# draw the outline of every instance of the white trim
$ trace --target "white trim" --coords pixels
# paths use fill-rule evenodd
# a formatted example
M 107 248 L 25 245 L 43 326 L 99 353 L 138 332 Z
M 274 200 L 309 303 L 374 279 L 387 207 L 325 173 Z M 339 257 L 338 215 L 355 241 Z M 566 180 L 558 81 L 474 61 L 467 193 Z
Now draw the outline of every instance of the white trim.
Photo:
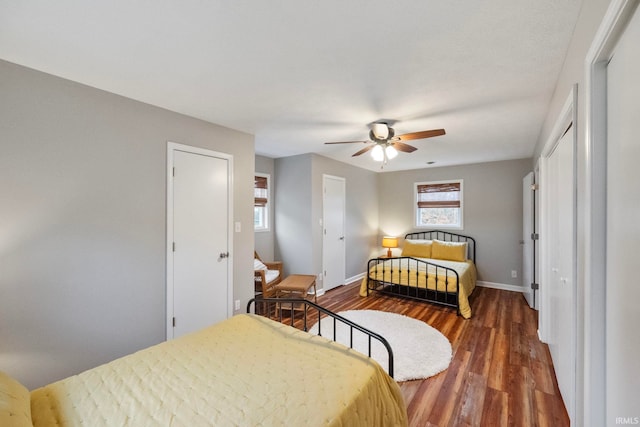
M 614 52 L 619 39 L 638 6 L 638 0 L 612 0 L 585 58 L 585 82 L 586 102 L 585 132 L 583 165 L 585 172 L 585 185 L 583 202 L 580 207 L 584 214 L 583 241 L 584 257 L 578 267 L 579 279 L 584 282 L 584 343 L 583 354 L 584 360 L 583 401 L 578 413 L 578 419 L 585 427 L 606 425 L 606 337 L 605 332 L 606 310 L 605 302 L 606 278 L 605 270 L 606 252 L 606 134 L 607 130 L 606 115 L 606 67 Z
M 361 273 L 356 275 L 345 279 L 345 284 L 349 284 L 354 282 L 357 281 L 361 280 L 365 277 L 366 273 L 367 272 L 363 272 Z
M 227 160 L 228 164 L 228 212 L 227 234 L 229 257 L 228 261 L 227 282 L 228 300 L 226 318 L 230 317 L 233 313 L 233 300 L 234 296 L 233 277 L 234 254 L 233 249 L 233 190 L 234 186 L 233 177 L 233 155 L 167 141 L 167 148 L 166 201 L 166 256 L 165 260 L 166 266 L 166 314 L 165 335 L 167 340 L 174 338 L 170 334 L 173 330 L 172 320 L 173 314 L 172 297 L 174 290 L 172 257 L 173 253 L 172 248 L 174 239 L 173 232 L 173 189 L 172 180 L 174 161 L 173 152 L 179 151 L 219 158 Z
M 500 283 L 484 281 L 477 281 L 476 284 L 477 286 L 489 288 L 502 290 L 521 293 L 526 292 L 525 288 L 519 285 L 504 284 Z

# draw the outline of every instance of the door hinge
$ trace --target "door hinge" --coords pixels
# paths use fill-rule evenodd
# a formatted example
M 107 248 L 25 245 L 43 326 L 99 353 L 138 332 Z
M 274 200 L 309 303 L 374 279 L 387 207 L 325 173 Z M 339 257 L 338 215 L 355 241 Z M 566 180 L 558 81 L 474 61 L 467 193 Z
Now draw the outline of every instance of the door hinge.
M 176 250 L 176 245 L 174 241 L 172 244 L 172 251 L 175 252 Z
M 172 326 L 175 327 L 176 325 L 176 319 L 174 316 L 172 319 Z
M 175 167 L 172 167 L 172 176 L 175 177 Z
M 324 275 L 325 277 L 327 273 L 325 269 L 324 271 Z
M 536 290 L 540 289 L 539 288 L 539 284 L 537 283 L 531 283 L 531 289 Z
M 537 233 L 531 233 L 531 240 L 539 240 L 539 234 Z

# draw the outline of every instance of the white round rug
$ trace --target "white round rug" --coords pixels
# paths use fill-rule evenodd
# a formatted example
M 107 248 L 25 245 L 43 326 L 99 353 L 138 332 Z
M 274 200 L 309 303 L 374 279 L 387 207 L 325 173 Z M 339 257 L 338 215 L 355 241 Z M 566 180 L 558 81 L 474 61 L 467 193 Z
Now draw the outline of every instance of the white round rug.
M 450 342 L 442 333 L 422 321 L 399 314 L 374 310 L 352 310 L 339 312 L 338 314 L 384 337 L 389 343 L 393 351 L 394 359 L 394 380 L 402 381 L 427 378 L 447 369 L 452 357 L 452 350 Z M 388 369 L 388 354 L 386 348 L 377 340 L 373 339 L 371 357 L 375 360 L 386 370 Z M 366 355 L 368 354 L 368 340 L 363 333 L 354 329 L 354 349 Z M 336 340 L 349 347 L 349 327 L 338 322 Z M 321 320 L 321 332 L 323 336 L 333 340 L 333 322 L 331 318 L 326 317 Z M 317 322 L 308 332 L 318 335 L 318 327 Z

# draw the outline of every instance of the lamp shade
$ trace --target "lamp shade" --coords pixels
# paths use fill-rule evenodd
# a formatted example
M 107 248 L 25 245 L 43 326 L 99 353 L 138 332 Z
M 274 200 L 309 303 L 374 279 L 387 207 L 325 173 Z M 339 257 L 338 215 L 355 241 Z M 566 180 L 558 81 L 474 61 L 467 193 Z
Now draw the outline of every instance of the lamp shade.
M 398 246 L 398 237 L 384 236 L 382 241 L 382 245 L 384 248 L 388 248 L 387 254 L 387 258 L 392 256 L 391 248 L 397 248 Z
M 396 237 L 384 236 L 382 242 L 382 247 L 387 248 L 397 248 L 398 246 L 398 238 Z

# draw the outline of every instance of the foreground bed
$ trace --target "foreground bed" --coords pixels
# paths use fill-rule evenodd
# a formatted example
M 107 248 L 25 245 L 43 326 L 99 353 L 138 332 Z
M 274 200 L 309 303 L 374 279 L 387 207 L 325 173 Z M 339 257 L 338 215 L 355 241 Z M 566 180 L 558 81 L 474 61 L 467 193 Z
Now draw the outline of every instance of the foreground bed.
M 247 314 L 236 316 L 198 332 L 157 345 L 31 392 L 9 378 L 0 374 L 0 424 L 5 425 L 5 419 L 19 417 L 3 417 L 2 389 L 13 387 L 10 411 L 22 415 L 26 425 L 41 426 L 237 426 L 279 425 L 376 426 L 406 425 L 406 410 L 397 384 L 375 361 L 341 345 L 257 315 Z
M 370 291 L 376 291 L 453 307 L 465 318 L 471 318 L 471 308 L 468 299 L 475 287 L 477 276 L 475 264 L 475 241 L 472 237 L 441 231 L 427 231 L 406 234 L 405 245 L 400 257 L 369 259 L 367 273 L 361 284 L 360 296 L 368 296 Z

